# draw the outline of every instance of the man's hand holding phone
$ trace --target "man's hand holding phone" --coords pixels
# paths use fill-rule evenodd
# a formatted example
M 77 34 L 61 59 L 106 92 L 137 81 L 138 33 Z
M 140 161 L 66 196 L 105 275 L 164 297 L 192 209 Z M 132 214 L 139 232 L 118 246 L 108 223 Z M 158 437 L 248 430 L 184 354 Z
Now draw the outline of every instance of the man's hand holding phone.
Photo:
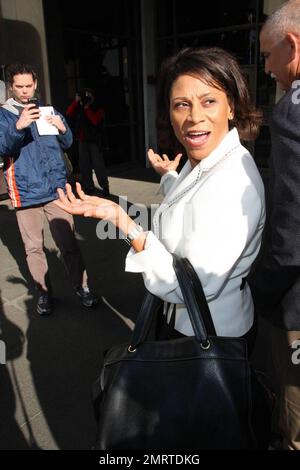
M 40 118 L 40 111 L 38 107 L 38 100 L 33 98 L 31 98 L 25 106 L 16 124 L 16 130 L 20 130 L 24 129 L 28 127 L 35 121 Z

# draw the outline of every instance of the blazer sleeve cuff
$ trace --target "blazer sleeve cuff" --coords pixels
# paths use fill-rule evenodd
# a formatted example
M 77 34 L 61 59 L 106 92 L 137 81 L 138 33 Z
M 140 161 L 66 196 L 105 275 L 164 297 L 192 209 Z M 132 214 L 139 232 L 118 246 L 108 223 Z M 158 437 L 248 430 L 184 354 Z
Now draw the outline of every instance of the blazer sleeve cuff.
M 152 231 L 148 231 L 145 243 L 144 250 L 140 252 L 136 253 L 133 248 L 130 250 L 126 258 L 125 265 L 125 269 L 127 272 L 142 273 L 153 269 L 157 265 L 158 259 L 160 265 L 164 265 L 165 258 L 169 258 L 168 259 L 167 265 L 169 261 L 170 254 L 158 239 L 153 233 Z

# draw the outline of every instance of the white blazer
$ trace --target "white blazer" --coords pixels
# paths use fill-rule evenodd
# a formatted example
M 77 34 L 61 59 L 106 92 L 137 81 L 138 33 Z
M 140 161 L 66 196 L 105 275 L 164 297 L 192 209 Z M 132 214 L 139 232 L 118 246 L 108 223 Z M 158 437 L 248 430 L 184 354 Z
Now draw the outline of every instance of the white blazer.
M 175 328 L 186 336 L 194 334 L 172 264 L 172 253 L 188 258 L 200 278 L 211 312 L 217 334 L 224 336 L 241 336 L 249 330 L 253 322 L 253 304 L 250 290 L 247 284 L 241 291 L 242 279 L 247 275 L 260 247 L 265 218 L 265 204 L 263 183 L 254 161 L 249 152 L 241 145 L 237 130 L 232 128 L 213 152 L 192 169 L 188 160 L 179 175 L 173 171 L 163 176 L 161 182 L 165 197 L 155 214 L 153 220 L 153 231 L 148 231 L 144 251 L 137 253 L 130 249 L 126 259 L 126 271 L 142 273 L 146 288 L 164 301 L 177 304 Z

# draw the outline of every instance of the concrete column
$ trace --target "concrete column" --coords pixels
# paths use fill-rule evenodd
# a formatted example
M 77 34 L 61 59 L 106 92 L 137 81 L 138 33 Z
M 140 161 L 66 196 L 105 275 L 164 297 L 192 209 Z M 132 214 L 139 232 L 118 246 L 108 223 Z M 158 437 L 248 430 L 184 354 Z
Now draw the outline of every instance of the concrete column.
M 3 160 L 2 161 L 0 156 L 0 201 L 2 196 L 3 199 L 3 195 L 7 193 L 6 185 L 5 182 L 2 168 Z M 5 101 L 6 97 L 5 83 L 1 80 L 0 81 L 0 105 Z M 1 365 L 1 360 L 0 363 Z
M 6 64 L 14 62 L 24 62 L 32 64 L 37 68 L 39 79 L 39 88 L 42 98 L 46 103 L 51 102 L 47 53 L 44 19 L 43 4 L 42 0 L 0 0 L 0 39 L 1 43 L 0 58 L 0 64 Z
M 0 105 L 4 103 L 6 99 L 6 89 L 4 81 L 0 80 Z
M 156 57 L 155 53 L 156 49 L 155 38 L 155 9 L 153 3 L 146 0 L 141 0 L 141 12 L 142 44 L 143 77 L 144 114 L 145 130 L 145 158 L 148 166 L 148 160 L 146 154 L 146 152 L 150 146 L 154 151 L 157 147 L 156 122 L 156 91 L 155 87 L 156 67 Z
M 264 0 L 264 6 L 263 8 L 264 14 L 269 15 L 271 14 L 281 6 L 287 0 Z

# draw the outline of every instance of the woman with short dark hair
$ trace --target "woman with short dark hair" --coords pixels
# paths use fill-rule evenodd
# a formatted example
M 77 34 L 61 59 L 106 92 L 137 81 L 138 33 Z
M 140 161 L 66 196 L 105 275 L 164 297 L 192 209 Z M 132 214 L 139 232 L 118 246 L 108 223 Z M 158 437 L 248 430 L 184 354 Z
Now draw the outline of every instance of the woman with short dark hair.
M 86 196 L 78 185 L 79 201 L 75 199 L 68 185 L 67 196 L 59 189 L 61 207 L 69 212 L 108 220 L 124 232 L 133 247 L 126 259 L 126 271 L 142 273 L 146 288 L 151 292 L 165 301 L 164 337 L 176 337 L 182 335 L 193 335 L 193 331 L 173 267 L 172 253 L 189 259 L 201 280 L 218 336 L 246 337 L 251 350 L 254 343 L 255 333 L 253 304 L 250 290 L 245 279 L 259 251 L 265 216 L 264 187 L 258 171 L 249 151 L 241 145 L 240 138 L 247 139 L 256 137 L 261 117 L 251 104 L 245 79 L 234 57 L 224 50 L 217 48 L 184 49 L 165 62 L 160 73 L 158 97 L 158 110 L 160 127 L 168 138 L 169 149 L 172 143 L 186 153 L 187 161 L 179 174 L 176 172 L 181 156 L 180 152 L 172 161 L 165 155 L 161 156 L 150 149 L 148 155 L 153 168 L 162 176 L 161 185 L 166 197 L 155 213 L 153 221 L 153 231 L 143 232 L 118 204 L 107 200 Z M 174 329 L 170 325 L 170 316 L 174 316 Z

